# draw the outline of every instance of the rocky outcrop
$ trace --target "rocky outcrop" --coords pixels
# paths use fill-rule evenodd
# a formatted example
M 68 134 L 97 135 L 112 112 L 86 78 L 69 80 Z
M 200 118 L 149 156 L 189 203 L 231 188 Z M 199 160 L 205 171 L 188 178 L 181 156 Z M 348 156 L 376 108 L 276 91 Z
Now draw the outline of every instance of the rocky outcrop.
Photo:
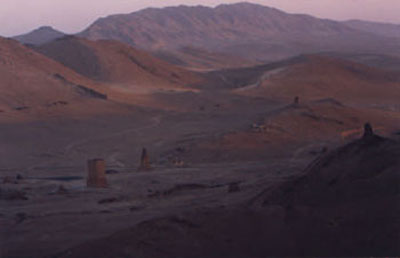
M 76 89 L 79 94 L 90 97 L 95 98 L 106 100 L 108 99 L 107 95 L 99 92 L 93 89 L 80 85 L 76 85 Z

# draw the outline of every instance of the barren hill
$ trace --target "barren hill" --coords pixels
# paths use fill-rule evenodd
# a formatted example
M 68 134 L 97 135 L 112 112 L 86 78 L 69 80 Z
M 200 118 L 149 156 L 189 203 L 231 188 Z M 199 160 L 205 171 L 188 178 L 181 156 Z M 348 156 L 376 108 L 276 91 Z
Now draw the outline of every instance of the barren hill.
M 400 71 L 400 57 L 389 55 L 378 54 L 358 53 L 345 53 L 329 52 L 324 53 L 320 53 L 319 55 L 329 56 L 335 58 L 343 59 L 363 64 L 369 66 L 374 67 L 385 70 L 392 71 Z
M 64 36 L 66 35 L 62 32 L 56 30 L 51 27 L 47 26 L 44 26 L 25 34 L 13 37 L 16 40 L 24 44 L 37 45 L 43 44 Z
M 262 115 L 246 128 L 225 133 L 217 137 L 201 141 L 193 145 L 185 146 L 188 151 L 180 155 L 182 159 L 196 163 L 200 163 L 208 161 L 213 162 L 232 159 L 236 160 L 251 161 L 282 157 L 286 156 L 290 159 L 295 159 L 313 156 L 325 151 L 331 146 L 348 141 L 357 137 L 362 133 L 362 126 L 367 120 L 376 125 L 376 130 L 383 135 L 391 135 L 398 127 L 399 113 L 372 109 L 363 109 L 346 106 L 334 99 L 328 98 L 311 101 L 304 101 L 298 104 L 288 104 Z
M 114 15 L 98 20 L 78 35 L 92 39 L 112 39 L 121 41 L 136 47 L 156 51 L 178 51 L 186 47 L 193 47 L 212 52 L 224 53 L 252 60 L 263 61 L 268 61 L 285 58 L 303 53 L 313 53 L 323 51 L 357 51 L 399 54 L 398 47 L 400 43 L 396 40 L 384 40 L 381 36 L 351 28 L 339 22 L 315 18 L 307 15 L 289 14 L 276 9 L 249 3 L 240 3 L 228 5 L 221 5 L 215 8 L 199 6 L 194 7 L 182 6 L 159 9 L 151 8 L 129 14 Z
M 104 100 L 108 98 L 104 92 L 102 86 L 78 74 L 56 62 L 22 45 L 16 41 L 10 39 L 0 38 L 0 98 L 0 105 L 2 110 L 1 117 L 16 117 L 16 114 L 27 114 L 33 110 L 51 111 L 55 109 L 70 107 L 72 103 L 85 103 L 90 106 L 90 103 L 86 100 Z
M 356 105 L 360 104 L 372 107 L 380 107 L 388 109 L 398 109 L 398 100 L 400 96 L 400 78 L 396 72 L 382 70 L 357 63 L 334 58 L 325 57 L 313 55 L 308 55 L 292 60 L 289 62 L 280 63 L 276 66 L 261 66 L 250 69 L 246 69 L 243 74 L 244 78 L 237 78 L 238 70 L 225 71 L 226 80 L 230 80 L 229 73 L 242 86 L 235 91 L 240 94 L 247 94 L 257 96 L 267 96 L 271 98 L 286 99 L 292 99 L 296 96 L 308 100 L 324 98 L 334 98 L 347 104 Z M 246 74 L 254 74 L 258 80 L 253 79 L 246 81 Z
M 106 40 L 92 41 L 71 36 L 68 36 L 46 44 L 33 49 L 59 62 L 80 74 L 95 80 L 119 85 L 126 88 L 139 87 L 143 88 L 150 87 L 164 87 L 168 88 L 186 86 L 197 83 L 200 79 L 196 74 L 160 60 L 145 52 L 137 50 L 126 44 L 115 41 Z

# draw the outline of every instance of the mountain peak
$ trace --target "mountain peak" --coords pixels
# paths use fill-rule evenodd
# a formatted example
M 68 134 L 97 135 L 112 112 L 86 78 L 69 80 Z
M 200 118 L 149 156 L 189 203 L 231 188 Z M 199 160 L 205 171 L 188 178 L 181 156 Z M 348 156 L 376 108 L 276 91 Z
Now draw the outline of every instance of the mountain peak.
M 64 36 L 65 34 L 64 33 L 54 29 L 53 27 L 49 26 L 42 26 L 26 34 L 21 35 L 13 37 L 16 40 L 24 44 L 39 45 L 49 42 L 56 39 Z
M 42 26 L 33 31 L 44 31 L 42 30 L 51 31 L 57 31 L 51 26 Z
M 277 10 L 278 12 L 278 9 L 271 7 L 255 3 L 243 1 L 244 2 L 239 2 L 228 4 L 221 4 L 215 7 L 215 9 L 222 8 L 245 8 L 260 9 L 258 8 L 264 9 Z

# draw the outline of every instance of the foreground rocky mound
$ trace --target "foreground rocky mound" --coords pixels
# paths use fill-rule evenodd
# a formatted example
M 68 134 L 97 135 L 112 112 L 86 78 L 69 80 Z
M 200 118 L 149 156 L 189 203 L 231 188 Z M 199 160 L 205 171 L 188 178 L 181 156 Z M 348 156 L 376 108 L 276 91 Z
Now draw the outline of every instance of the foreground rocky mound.
M 399 142 L 381 137 L 374 134 L 371 127 L 367 124 L 362 138 L 335 150 L 317 159 L 304 171 L 304 175 L 272 190 L 268 190 L 255 199 L 253 204 L 257 207 L 264 207 L 278 206 L 285 208 L 285 220 L 290 226 L 298 245 L 302 246 L 304 254 L 329 255 L 371 255 L 378 256 L 399 254 L 400 222 L 398 215 L 400 208 L 400 189 L 399 185 L 400 173 L 400 146 Z
M 331 152 L 317 159 L 304 171 L 304 175 L 297 179 L 289 182 L 268 193 L 264 196 L 262 205 L 267 205 L 276 204 L 288 206 L 298 206 L 303 205 L 315 207 L 320 207 L 325 205 L 338 204 L 345 202 L 361 202 L 367 200 L 371 202 L 376 198 L 382 198 L 384 195 L 386 200 L 396 196 L 399 192 L 400 162 L 400 146 L 398 142 L 375 135 L 372 130 L 369 124 L 366 124 L 364 136 L 360 139 Z
M 135 227 L 115 234 L 111 236 L 84 244 L 66 252 L 60 257 L 108 257 L 112 256 L 129 257 L 257 257 L 280 256 L 395 256 L 400 253 L 399 242 L 399 195 L 400 143 L 374 135 L 370 126 L 366 126 L 365 135 L 360 139 L 321 156 L 306 169 L 301 177 L 270 187 L 244 205 L 233 208 L 221 208 L 143 222 Z

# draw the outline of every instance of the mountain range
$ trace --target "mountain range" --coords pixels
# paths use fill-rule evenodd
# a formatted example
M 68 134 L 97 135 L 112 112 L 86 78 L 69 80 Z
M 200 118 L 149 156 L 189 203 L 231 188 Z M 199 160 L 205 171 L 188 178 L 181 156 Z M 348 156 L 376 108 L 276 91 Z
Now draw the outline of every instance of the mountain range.
M 400 56 L 400 25 L 353 20 L 342 22 L 316 18 L 308 15 L 298 14 L 290 14 L 277 9 L 250 3 L 222 4 L 214 8 L 199 6 L 182 6 L 162 8 L 150 8 L 128 14 L 121 14 L 113 15 L 99 19 L 76 36 L 93 40 L 105 39 L 119 41 L 148 52 L 172 64 L 197 69 L 211 69 L 247 66 L 284 59 L 306 53 L 334 52 L 358 54 L 376 54 L 396 56 Z M 40 45 L 52 41 L 65 35 L 64 33 L 57 31 L 50 27 L 42 27 L 30 33 L 13 38 L 25 44 Z
M 248 3 L 238 3 L 230 5 L 221 5 L 214 8 L 200 6 L 190 7 L 186 6 L 170 7 L 161 9 L 151 8 L 129 14 L 114 15 L 98 20 L 78 35 L 94 40 L 103 39 L 110 39 L 117 40 L 148 51 L 178 53 L 187 47 L 193 47 L 213 52 L 227 54 L 255 61 L 265 62 L 285 58 L 303 53 L 311 53 L 327 51 L 381 53 L 400 54 L 399 48 L 400 42 L 398 38 L 389 38 L 387 33 L 372 33 L 373 29 L 362 29 L 352 23 L 345 23 L 324 19 L 320 19 L 307 15 L 289 14 L 274 8 Z

